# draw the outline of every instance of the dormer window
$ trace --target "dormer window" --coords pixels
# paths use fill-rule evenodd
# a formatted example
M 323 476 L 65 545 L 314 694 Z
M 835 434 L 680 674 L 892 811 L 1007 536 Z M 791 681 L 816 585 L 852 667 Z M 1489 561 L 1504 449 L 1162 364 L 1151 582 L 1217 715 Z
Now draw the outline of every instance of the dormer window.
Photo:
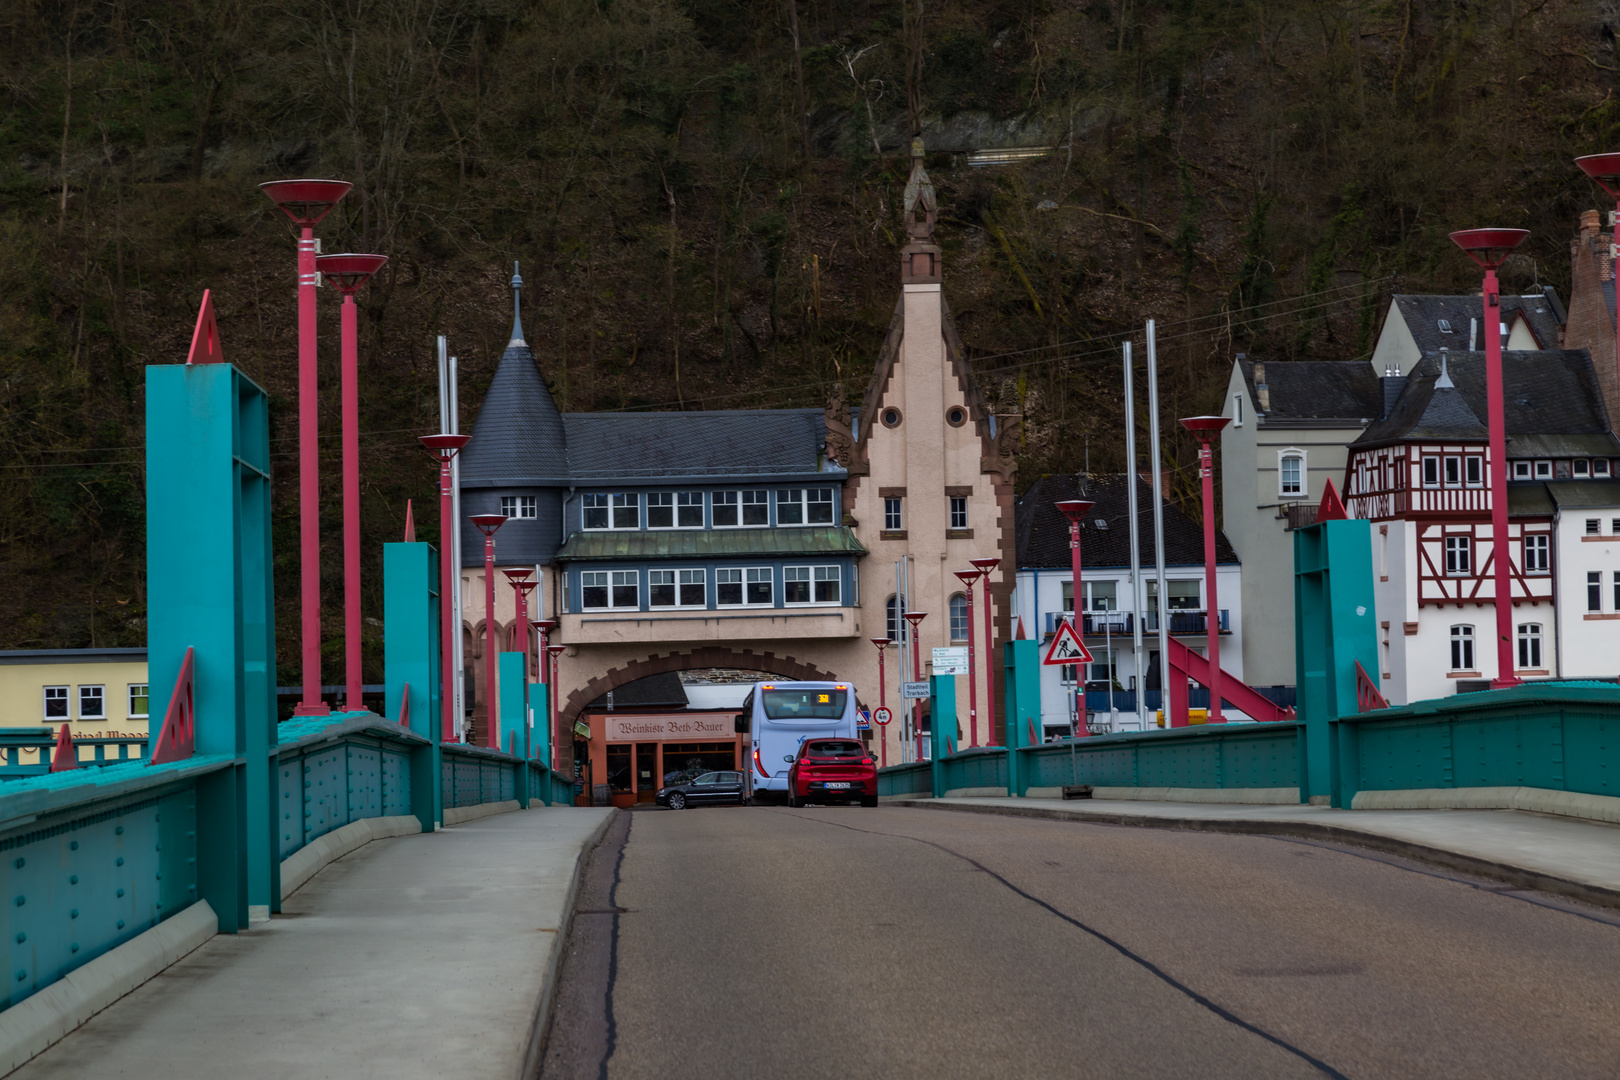
M 1572 473 L 1574 477 L 1582 478 L 1590 476 L 1590 462 L 1586 459 L 1574 459 L 1572 462 Z
M 1512 463 L 1513 475 L 1513 479 L 1518 480 L 1527 480 L 1532 478 L 1532 463 L 1527 461 L 1515 461 Z
M 1534 462 L 1535 472 L 1536 479 L 1549 479 L 1553 477 L 1553 463 L 1550 461 L 1543 460 Z
M 1593 477 L 1608 477 L 1610 474 L 1610 461 L 1607 459 L 1595 459 L 1591 462 L 1592 470 Z
M 1441 318 L 1438 322 L 1438 326 L 1440 333 L 1449 334 L 1455 333 L 1449 320 Z

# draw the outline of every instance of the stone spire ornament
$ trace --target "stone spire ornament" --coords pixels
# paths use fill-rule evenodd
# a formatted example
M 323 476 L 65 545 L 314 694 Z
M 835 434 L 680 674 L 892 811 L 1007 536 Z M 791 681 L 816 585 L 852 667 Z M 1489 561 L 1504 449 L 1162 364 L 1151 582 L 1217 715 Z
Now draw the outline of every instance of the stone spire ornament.
M 513 292 L 514 314 L 509 346 L 516 345 L 527 346 L 523 329 L 521 324 L 520 295 L 523 282 L 519 274 L 519 263 L 514 260 L 514 272 L 510 282 Z
M 904 192 L 904 205 L 908 243 L 902 250 L 902 285 L 938 284 L 941 280 L 940 248 L 931 241 L 937 216 L 937 195 L 923 163 L 925 152 L 922 138 L 915 137 L 911 145 L 912 170 Z

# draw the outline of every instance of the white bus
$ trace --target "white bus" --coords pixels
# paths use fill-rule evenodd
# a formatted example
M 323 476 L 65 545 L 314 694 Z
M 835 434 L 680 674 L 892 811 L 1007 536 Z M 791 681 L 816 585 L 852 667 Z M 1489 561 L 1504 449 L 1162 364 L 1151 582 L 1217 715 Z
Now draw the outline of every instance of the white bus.
M 855 692 L 849 683 L 776 681 L 757 683 L 749 694 L 737 719 L 737 731 L 750 734 L 751 751 L 748 766 L 753 794 L 772 792 L 788 797 L 788 772 L 802 742 L 808 738 L 835 737 L 858 739 Z

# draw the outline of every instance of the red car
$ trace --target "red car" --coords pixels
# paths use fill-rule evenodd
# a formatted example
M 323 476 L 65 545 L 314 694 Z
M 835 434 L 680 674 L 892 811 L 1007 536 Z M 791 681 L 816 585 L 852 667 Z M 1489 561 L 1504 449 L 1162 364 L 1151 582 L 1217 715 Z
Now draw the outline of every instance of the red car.
M 876 768 L 874 760 L 859 741 L 849 739 L 814 738 L 804 741 L 788 773 L 789 806 L 797 808 L 812 802 L 847 802 L 858 798 L 863 807 L 874 807 L 878 804 Z

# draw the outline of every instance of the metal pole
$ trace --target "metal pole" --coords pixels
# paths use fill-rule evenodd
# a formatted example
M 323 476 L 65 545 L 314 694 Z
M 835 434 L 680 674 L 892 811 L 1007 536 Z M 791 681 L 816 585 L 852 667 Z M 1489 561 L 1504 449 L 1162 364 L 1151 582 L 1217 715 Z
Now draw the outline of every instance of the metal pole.
M 1159 421 L 1159 406 L 1156 373 L 1156 345 L 1155 322 L 1148 319 L 1146 326 L 1147 354 L 1147 372 L 1150 418 L 1150 451 L 1153 509 L 1154 548 L 1157 591 L 1155 606 L 1159 644 L 1159 658 L 1161 689 L 1161 709 L 1165 713 L 1167 725 L 1174 723 L 1169 714 L 1168 679 L 1168 626 L 1163 514 L 1162 461 Z M 1145 695 L 1145 676 L 1142 680 Z
M 978 746 L 977 733 L 977 690 L 974 612 L 973 586 L 979 576 L 977 573 L 969 575 L 958 573 L 958 578 L 964 582 L 967 611 L 967 624 L 970 732 L 970 746 L 974 747 Z
M 1210 672 L 1209 690 L 1210 698 L 1205 723 L 1224 723 L 1221 706 L 1222 674 L 1220 664 L 1219 617 L 1215 554 L 1215 527 L 1212 452 L 1210 438 L 1202 437 L 1200 445 L 1200 470 L 1204 519 L 1204 536 L 1206 591 L 1207 600 L 1205 617 L 1208 661 Z
M 878 709 L 886 709 L 885 655 L 890 640 L 885 637 L 869 639 L 878 650 L 879 688 Z M 887 724 L 879 724 L 880 760 L 881 767 L 886 767 L 887 733 Z
M 1071 562 L 1073 579 L 1073 603 L 1072 622 L 1077 638 L 1083 641 L 1083 590 L 1080 521 L 1079 517 L 1073 517 L 1070 523 Z M 1076 673 L 1076 697 L 1074 738 L 1087 737 L 1084 663 L 1077 663 L 1075 667 Z
M 998 746 L 995 736 L 994 721 L 996 705 L 994 667 L 996 655 L 994 646 L 991 591 L 990 593 L 991 573 L 999 564 L 999 558 L 970 559 L 971 564 L 982 573 L 984 586 L 984 624 L 983 653 L 985 658 L 986 680 L 986 746 Z
M 495 589 L 493 579 L 495 567 L 495 556 L 494 529 L 485 532 L 484 560 L 486 633 L 485 656 L 486 685 L 485 690 L 486 719 L 484 744 L 491 749 L 499 749 L 497 703 L 496 644 Z
M 453 614 L 443 599 L 452 586 L 454 570 L 444 551 L 444 542 L 441 535 L 440 553 L 441 623 L 441 676 L 444 682 L 441 692 L 443 714 L 442 719 L 441 741 L 447 743 L 456 741 L 457 729 L 454 696 L 451 692 L 454 675 L 454 651 L 451 647 L 453 640 L 459 637 L 459 628 L 452 622 Z M 441 466 L 440 486 L 441 492 L 440 508 L 441 534 L 454 529 L 451 458 L 446 456 Z
M 345 639 L 346 708 L 350 711 L 363 710 L 362 697 L 359 491 L 358 468 L 357 310 L 352 290 L 345 290 L 341 307 L 342 399 L 342 476 L 344 529 Z
M 1146 667 L 1142 628 L 1142 607 L 1144 588 L 1141 573 L 1139 542 L 1138 465 L 1134 408 L 1134 375 L 1131 342 L 1126 341 L 1123 348 L 1126 451 L 1128 463 L 1128 495 L 1131 605 L 1134 667 L 1136 674 L 1136 708 L 1139 730 L 1146 730 L 1145 677 Z
M 1511 569 L 1506 480 L 1507 473 L 1499 286 L 1494 269 L 1487 267 L 1484 280 L 1484 314 L 1486 346 L 1487 405 L 1489 416 L 1492 538 L 1495 590 L 1498 672 L 1494 687 L 1508 687 L 1520 684 L 1514 670 L 1512 630 Z
M 331 712 L 321 695 L 320 537 L 318 436 L 319 418 L 316 306 L 316 252 L 312 226 L 302 227 L 298 248 L 299 389 L 301 632 L 302 699 L 293 714 L 301 716 L 326 716 Z
M 467 707 L 465 698 L 466 646 L 463 629 L 465 625 L 464 599 L 460 588 L 463 559 L 461 529 L 461 497 L 458 455 L 451 463 L 452 477 L 453 523 L 448 540 L 440 541 L 448 550 L 453 571 L 449 595 L 454 616 L 454 633 L 453 648 L 455 676 L 451 690 L 455 706 L 455 739 L 463 742 Z M 447 362 L 448 384 L 448 422 L 450 434 L 459 434 L 458 363 L 456 355 L 450 355 Z

